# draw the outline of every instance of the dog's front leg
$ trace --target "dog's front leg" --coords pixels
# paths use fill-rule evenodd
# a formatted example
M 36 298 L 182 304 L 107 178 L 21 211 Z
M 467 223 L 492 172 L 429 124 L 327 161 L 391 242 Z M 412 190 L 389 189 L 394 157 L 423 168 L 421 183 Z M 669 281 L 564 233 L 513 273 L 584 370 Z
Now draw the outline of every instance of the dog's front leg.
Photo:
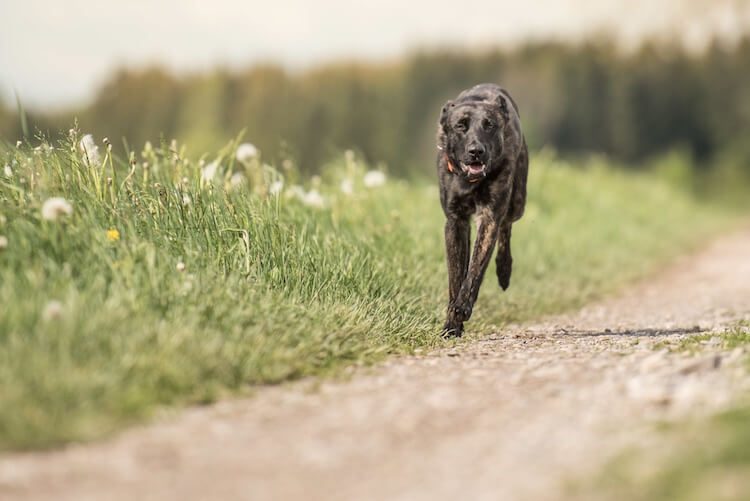
M 474 304 L 477 298 L 480 286 L 497 241 L 499 225 L 495 214 L 489 210 L 480 211 L 476 242 L 468 271 L 457 296 L 449 309 L 448 318 L 461 323 L 467 321 L 471 316 Z
M 449 283 L 449 294 L 448 317 L 443 329 L 443 336 L 461 336 L 463 329 L 463 323 L 451 317 L 450 310 L 458 295 L 466 276 L 469 264 L 470 250 L 470 232 L 471 226 L 468 218 L 449 215 L 445 225 L 445 238 Z

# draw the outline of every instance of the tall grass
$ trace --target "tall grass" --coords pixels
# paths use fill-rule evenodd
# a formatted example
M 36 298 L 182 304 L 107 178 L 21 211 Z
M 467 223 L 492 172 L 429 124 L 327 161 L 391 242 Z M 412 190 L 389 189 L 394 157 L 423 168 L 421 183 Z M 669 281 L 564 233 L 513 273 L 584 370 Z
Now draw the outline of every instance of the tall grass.
M 58 145 L 6 147 L 1 151 L 7 168 L 0 175 L 0 235 L 8 240 L 0 255 L 0 448 L 32 448 L 101 436 L 129 422 L 147 417 L 157 406 L 209 402 L 225 394 L 377 360 L 386 355 L 442 345 L 438 335 L 447 293 L 442 236 L 443 219 L 434 182 L 391 181 L 368 189 L 362 181 L 367 166 L 348 153 L 326 168 L 324 175 L 297 187 L 293 165 L 274 170 L 255 157 L 238 163 L 234 143 L 212 158 L 193 162 L 174 144 L 147 148 L 125 160 L 114 159 L 105 144 L 99 156 L 81 152 L 77 133 Z M 502 295 L 491 268 L 467 333 L 473 336 L 515 321 L 576 306 L 652 269 L 666 258 L 694 246 L 727 219 L 660 181 L 611 169 L 601 158 L 576 167 L 543 153 L 532 160 L 528 211 L 514 231 L 515 268 L 510 291 Z M 44 219 L 43 203 L 51 197 L 62 197 L 71 205 L 73 214 Z M 339 186 L 344 178 L 352 182 L 352 193 L 344 193 Z

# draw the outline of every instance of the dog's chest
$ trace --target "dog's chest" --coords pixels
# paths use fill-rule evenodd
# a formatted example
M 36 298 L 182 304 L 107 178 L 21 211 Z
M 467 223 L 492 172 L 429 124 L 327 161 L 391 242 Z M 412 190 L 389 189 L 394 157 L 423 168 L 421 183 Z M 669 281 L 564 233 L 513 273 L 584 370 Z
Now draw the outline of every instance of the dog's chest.
M 485 189 L 476 189 L 459 192 L 453 191 L 449 196 L 449 205 L 451 212 L 465 216 L 470 216 L 494 206 L 490 193 Z

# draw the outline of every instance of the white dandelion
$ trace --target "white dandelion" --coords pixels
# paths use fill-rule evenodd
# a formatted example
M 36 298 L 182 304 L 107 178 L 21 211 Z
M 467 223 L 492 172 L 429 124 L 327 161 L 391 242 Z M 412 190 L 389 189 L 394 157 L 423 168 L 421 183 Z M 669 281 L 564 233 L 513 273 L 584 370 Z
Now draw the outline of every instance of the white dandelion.
M 236 159 L 242 163 L 246 163 L 250 161 L 258 156 L 258 150 L 253 144 L 249 143 L 243 143 L 238 146 L 236 153 Z
M 98 147 L 92 135 L 91 134 L 87 134 L 82 137 L 79 146 L 84 157 L 91 165 L 98 165 L 101 163 L 101 159 Z
M 299 185 L 291 185 L 285 192 L 285 198 L 296 198 L 302 201 L 305 197 L 306 193 L 303 188 Z
M 215 176 L 219 166 L 218 161 L 214 161 L 204 166 L 201 170 L 201 180 L 204 182 L 212 182 Z
M 272 182 L 269 187 L 268 190 L 269 194 L 273 195 L 275 196 L 280 194 L 283 189 L 284 185 L 283 181 L 279 180 L 275 180 L 277 181 Z
M 44 308 L 42 315 L 43 320 L 48 321 L 59 319 L 63 314 L 63 306 L 61 302 L 56 300 L 52 300 L 47 303 Z
M 325 205 L 325 200 L 323 196 L 316 190 L 312 189 L 304 195 L 302 202 L 306 205 L 310 207 L 317 208 L 323 208 Z
M 185 192 L 182 196 L 182 205 L 185 207 L 191 205 L 192 201 L 191 197 L 186 193 Z
M 241 173 L 237 172 L 232 175 L 230 179 L 230 186 L 233 190 L 234 189 L 241 187 L 245 182 L 245 176 Z
M 22 141 L 18 140 L 16 143 L 16 148 L 20 148 L 22 145 L 23 144 Z
M 365 187 L 370 188 L 380 187 L 385 184 L 386 180 L 386 176 L 382 171 L 370 170 L 365 175 L 363 179 L 363 183 Z
M 8 240 L 6 236 L 0 235 L 0 250 L 3 250 L 7 248 L 8 244 Z
M 350 195 L 353 194 L 354 188 L 354 184 L 352 180 L 348 178 L 343 180 L 342 179 L 340 186 L 340 191 L 346 195 Z
M 5 164 L 3 170 L 5 177 L 9 178 L 12 177 L 13 172 L 11 167 L 9 164 Z
M 184 262 L 180 261 L 176 264 L 176 270 L 179 272 L 184 272 L 186 268 L 186 266 Z
M 44 202 L 41 210 L 42 218 L 49 221 L 56 221 L 58 218 L 72 215 L 73 209 L 70 203 L 61 197 L 53 197 L 48 199 Z

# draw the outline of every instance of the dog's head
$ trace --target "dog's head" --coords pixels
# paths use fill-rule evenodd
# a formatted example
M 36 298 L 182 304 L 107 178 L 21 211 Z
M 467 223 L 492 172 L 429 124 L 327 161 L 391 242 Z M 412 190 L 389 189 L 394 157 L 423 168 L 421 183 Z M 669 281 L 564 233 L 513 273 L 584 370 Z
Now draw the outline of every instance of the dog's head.
M 470 182 L 476 182 L 487 176 L 499 167 L 503 152 L 504 128 L 509 119 L 507 103 L 503 96 L 499 96 L 496 101 L 472 100 L 455 102 L 449 101 L 442 107 L 438 136 L 438 146 L 446 155 L 451 167 Z

